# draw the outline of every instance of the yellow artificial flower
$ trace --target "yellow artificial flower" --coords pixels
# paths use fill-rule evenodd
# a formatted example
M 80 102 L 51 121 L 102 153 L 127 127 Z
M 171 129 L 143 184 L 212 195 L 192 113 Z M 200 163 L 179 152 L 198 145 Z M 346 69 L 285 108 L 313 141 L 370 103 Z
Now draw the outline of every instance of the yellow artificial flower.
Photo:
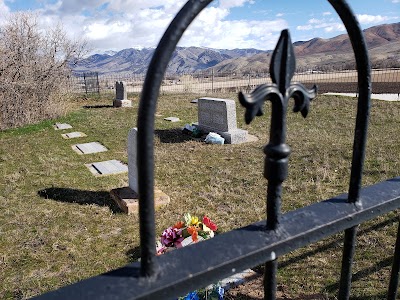
M 199 220 L 198 217 L 194 216 L 191 217 L 191 223 L 190 221 L 191 225 L 196 226 L 199 224 Z

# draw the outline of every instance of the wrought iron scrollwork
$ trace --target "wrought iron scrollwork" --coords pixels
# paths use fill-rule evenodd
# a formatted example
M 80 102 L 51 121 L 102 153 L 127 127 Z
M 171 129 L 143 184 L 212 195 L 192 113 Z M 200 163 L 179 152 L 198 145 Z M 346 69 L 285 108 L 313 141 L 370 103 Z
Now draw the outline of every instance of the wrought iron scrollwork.
M 289 146 L 285 144 L 286 136 L 286 115 L 289 99 L 294 97 L 294 112 L 301 112 L 302 116 L 306 117 L 309 111 L 310 101 L 316 97 L 317 89 L 316 85 L 310 90 L 306 89 L 301 83 L 291 83 L 295 70 L 295 57 L 293 48 L 288 30 L 283 30 L 279 40 L 271 58 L 270 71 L 271 78 L 273 83 L 268 85 L 264 84 L 259 86 L 249 95 L 239 92 L 239 101 L 246 109 L 245 116 L 245 120 L 248 125 L 256 116 L 264 115 L 262 107 L 265 101 L 269 99 L 272 103 L 272 113 L 270 135 L 270 141 L 264 150 L 266 156 L 264 175 L 269 182 L 267 200 L 267 225 L 268 229 L 277 229 L 279 221 L 281 185 L 287 176 L 287 167 L 290 150 Z

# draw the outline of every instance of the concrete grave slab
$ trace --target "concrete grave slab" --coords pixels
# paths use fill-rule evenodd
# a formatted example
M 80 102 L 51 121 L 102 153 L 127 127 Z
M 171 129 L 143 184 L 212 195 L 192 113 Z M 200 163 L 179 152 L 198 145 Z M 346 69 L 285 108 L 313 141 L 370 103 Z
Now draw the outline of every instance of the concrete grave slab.
M 176 117 L 166 117 L 168 118 L 164 118 L 164 120 L 172 122 L 176 122 L 180 121 L 180 119 Z
M 111 190 L 110 193 L 111 196 L 120 208 L 127 214 L 138 213 L 139 201 L 138 194 L 128 187 L 122 187 L 124 188 L 119 188 Z M 170 197 L 161 191 L 155 188 L 154 193 L 154 202 L 156 208 L 162 205 L 168 204 L 170 201 Z
M 61 134 L 61 136 L 65 139 L 69 139 L 82 137 L 86 137 L 87 135 L 81 132 L 70 132 L 72 133 Z
M 111 175 L 124 173 L 128 172 L 128 166 L 117 160 L 108 160 L 110 161 L 94 162 L 96 163 L 85 164 L 86 167 L 90 170 L 93 175 L 98 176 Z
M 55 123 L 53 126 L 55 130 L 61 130 L 70 129 L 73 127 L 69 124 L 65 123 Z
M 101 144 L 97 142 L 89 142 L 91 143 L 87 143 L 72 145 L 73 150 L 77 152 L 79 154 L 90 154 L 95 153 L 104 152 L 108 150 L 106 147 Z

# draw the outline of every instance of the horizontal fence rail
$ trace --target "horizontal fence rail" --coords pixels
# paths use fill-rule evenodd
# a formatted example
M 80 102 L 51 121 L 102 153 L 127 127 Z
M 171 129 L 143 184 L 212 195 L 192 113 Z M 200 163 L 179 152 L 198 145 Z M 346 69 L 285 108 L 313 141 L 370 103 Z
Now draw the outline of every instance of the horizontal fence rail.
M 360 192 L 360 198 L 363 203 L 362 207 L 347 202 L 347 193 L 282 215 L 280 231 L 266 230 L 266 221 L 261 221 L 242 228 L 218 235 L 211 239 L 170 252 L 156 258 L 160 271 L 155 278 L 147 280 L 140 276 L 140 263 L 134 263 L 113 271 L 100 275 L 34 298 L 39 300 L 88 299 L 125 299 L 173 299 L 199 287 L 207 285 L 256 265 L 272 260 L 291 251 L 310 244 L 396 209 L 400 208 L 400 176 L 368 187 L 362 188 Z M 191 263 L 196 252 L 196 264 Z M 186 266 L 191 265 L 190 271 Z M 199 253 L 208 253 L 200 256 Z M 225 247 L 232 244 L 230 248 Z
M 160 89 L 160 93 L 179 93 L 210 94 L 218 92 L 228 92 L 232 91 L 236 92 L 243 90 L 249 91 L 261 84 L 267 84 L 271 83 L 269 72 L 253 71 L 244 73 L 234 72 L 216 72 L 209 71 L 204 72 L 177 74 L 170 74 L 165 76 Z M 357 70 L 351 70 L 297 69 L 293 79 L 294 82 L 302 82 L 306 87 L 310 88 L 317 83 L 319 93 L 332 92 L 357 93 Z M 127 91 L 133 93 L 141 93 L 144 80 L 145 74 L 135 74 L 127 75 L 87 73 L 77 73 L 70 77 L 69 84 L 70 91 L 82 93 L 115 93 L 115 81 L 126 81 Z M 400 93 L 400 68 L 391 68 L 389 69 L 373 69 L 371 73 L 372 77 L 372 92 L 377 94 L 388 93 Z

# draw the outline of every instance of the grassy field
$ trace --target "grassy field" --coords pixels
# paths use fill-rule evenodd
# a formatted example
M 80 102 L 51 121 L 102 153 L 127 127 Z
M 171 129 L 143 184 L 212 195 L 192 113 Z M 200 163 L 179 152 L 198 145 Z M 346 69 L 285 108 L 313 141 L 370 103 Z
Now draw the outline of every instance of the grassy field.
M 138 216 L 122 214 L 108 195 L 112 188 L 127 186 L 128 180 L 127 174 L 102 177 L 94 177 L 83 164 L 116 158 L 127 163 L 126 143 L 129 129 L 136 126 L 138 101 L 136 96 L 132 108 L 111 108 L 112 94 L 108 99 L 79 99 L 72 103 L 75 108 L 64 118 L 0 133 L 0 299 L 24 299 L 124 265 L 139 258 Z M 195 141 L 179 133 L 184 124 L 197 121 L 197 109 L 188 95 L 164 95 L 159 99 L 155 131 L 156 186 L 171 197 L 171 203 L 157 211 L 157 233 L 181 219 L 185 211 L 197 215 L 206 214 L 217 223 L 222 232 L 246 225 L 265 218 L 265 198 L 266 182 L 262 174 L 264 156 L 262 149 L 268 138 L 270 106 L 266 104 L 266 116 L 255 119 L 251 125 L 244 125 L 242 108 L 238 107 L 238 126 L 257 136 L 260 141 L 238 145 L 210 145 Z M 282 211 L 293 210 L 347 191 L 348 186 L 356 102 L 351 98 L 332 96 L 319 96 L 312 104 L 309 116 L 305 120 L 298 114 L 288 113 L 288 143 L 292 150 L 289 165 L 289 178 L 284 184 Z M 342 235 L 338 235 L 292 253 L 280 259 L 279 292 L 282 299 L 334 299 L 337 292 L 340 266 Z M 383 299 L 387 288 L 398 220 L 397 212 L 393 212 L 361 226 L 354 269 L 353 299 Z M 400 118 L 400 102 L 373 102 L 363 185 L 368 185 L 399 175 L 400 165 Z M 256 280 L 246 287 L 233 290 L 227 295 L 227 299 L 259 299 L 261 280 Z M 70 148 L 73 143 L 99 141 L 110 150 L 98 154 L 78 155 Z M 84 132 L 88 137 L 70 140 L 62 139 L 60 131 L 53 130 L 52 125 L 55 121 L 71 123 L 74 131 Z M 180 117 L 181 123 L 171 123 L 162 119 L 169 116 Z M 233 94 L 219 95 L 219 97 L 238 98 Z

